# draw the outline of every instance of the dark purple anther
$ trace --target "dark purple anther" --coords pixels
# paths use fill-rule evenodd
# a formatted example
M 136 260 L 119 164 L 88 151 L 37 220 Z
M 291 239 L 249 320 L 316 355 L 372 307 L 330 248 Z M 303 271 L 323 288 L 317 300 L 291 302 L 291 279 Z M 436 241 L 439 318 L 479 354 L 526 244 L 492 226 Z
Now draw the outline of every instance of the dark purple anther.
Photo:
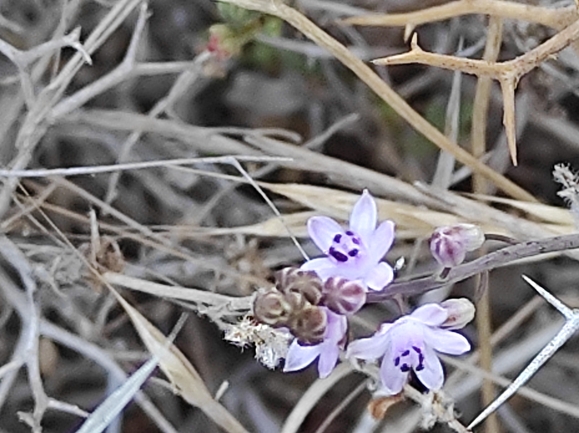
M 413 346 L 412 345 L 412 349 L 418 354 L 421 355 L 422 353 L 421 349 L 419 347 Z
M 342 262 L 347 262 L 348 260 L 348 256 L 336 250 L 335 248 L 331 247 L 329 251 L 329 255 L 336 259 L 337 261 Z
M 353 235 L 354 237 L 354 233 L 353 232 L 348 230 L 349 231 L 344 232 L 347 233 L 345 234 L 352 237 Z
M 400 368 L 401 371 L 404 372 L 409 372 L 410 370 L 410 368 L 408 364 L 402 364 L 402 366 Z
M 400 357 L 396 357 L 394 361 L 395 368 L 396 367 L 398 367 L 400 363 Z
M 348 254 L 351 257 L 356 257 L 359 252 L 359 250 L 357 249 L 353 249 L 349 251 Z
M 342 235 L 340 234 L 336 234 L 333 239 L 333 242 L 336 243 L 340 243 L 341 241 Z
M 406 350 L 400 355 L 404 357 L 409 355 L 410 353 L 410 351 L 408 350 Z
M 423 364 L 421 364 L 415 368 L 415 371 L 421 371 L 425 368 Z
M 360 240 L 358 238 L 354 237 L 353 236 L 352 241 L 353 243 L 357 245 L 360 245 Z

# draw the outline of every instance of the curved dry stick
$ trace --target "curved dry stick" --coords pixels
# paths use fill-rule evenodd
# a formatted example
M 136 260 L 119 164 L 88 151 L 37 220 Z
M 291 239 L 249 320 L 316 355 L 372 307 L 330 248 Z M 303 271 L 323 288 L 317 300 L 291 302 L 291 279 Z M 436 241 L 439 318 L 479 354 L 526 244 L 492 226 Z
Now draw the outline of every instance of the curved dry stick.
M 419 114 L 390 87 L 369 67 L 362 61 L 353 55 L 346 47 L 320 28 L 301 13 L 278 0 L 222 0 L 227 3 L 231 3 L 244 8 L 276 16 L 288 23 L 320 46 L 324 47 L 345 66 L 355 74 L 385 102 L 389 105 L 417 131 L 441 149 L 450 153 L 460 162 L 468 166 L 474 171 L 485 176 L 506 193 L 521 200 L 536 202 L 534 196 L 481 162 L 448 138 Z
M 556 9 L 498 0 L 460 0 L 450 3 L 407 13 L 385 14 L 375 14 L 348 18 L 341 21 L 346 24 L 368 26 L 407 26 L 414 27 L 422 24 L 445 20 L 455 17 L 472 14 L 480 14 L 525 21 L 541 24 L 559 30 L 567 26 L 579 18 L 576 6 L 569 6 Z

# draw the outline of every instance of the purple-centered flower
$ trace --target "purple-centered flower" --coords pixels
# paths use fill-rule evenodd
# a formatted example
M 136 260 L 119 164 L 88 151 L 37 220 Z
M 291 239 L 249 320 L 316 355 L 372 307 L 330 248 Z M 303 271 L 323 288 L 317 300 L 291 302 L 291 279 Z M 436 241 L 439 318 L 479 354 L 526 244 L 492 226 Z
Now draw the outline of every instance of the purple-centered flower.
M 312 240 L 326 256 L 307 261 L 300 269 L 315 271 L 323 281 L 331 277 L 341 277 L 351 280 L 360 280 L 364 286 L 374 290 L 381 290 L 393 280 L 393 269 L 385 262 L 381 261 L 384 256 L 391 246 L 394 239 L 394 223 L 390 221 L 383 221 L 377 228 L 377 208 L 375 200 L 368 191 L 364 190 L 363 194 L 353 207 L 349 222 L 349 229 L 345 230 L 334 220 L 328 217 L 313 217 L 308 220 L 308 232 Z
M 438 390 L 442 387 L 444 380 L 444 375 L 441 363 L 437 356 L 436 352 L 454 355 L 460 355 L 470 350 L 471 346 L 465 337 L 455 332 L 441 328 L 448 317 L 448 311 L 437 304 L 427 304 L 415 310 L 412 314 L 401 317 L 393 323 L 384 323 L 372 337 L 357 340 L 349 344 L 348 351 L 348 356 L 367 360 L 383 357 L 380 370 L 380 377 L 386 391 L 393 395 L 401 392 L 411 370 L 413 370 L 419 380 L 430 390 Z
M 329 375 L 336 365 L 338 360 L 340 351 L 344 346 L 347 327 L 347 317 L 334 313 L 326 308 L 322 307 L 325 311 L 327 315 L 327 324 L 324 339 L 321 343 L 314 345 L 304 345 L 300 344 L 297 338 L 293 340 L 288 350 L 283 371 L 288 372 L 300 370 L 308 366 L 318 358 L 318 372 L 320 378 L 324 378 Z

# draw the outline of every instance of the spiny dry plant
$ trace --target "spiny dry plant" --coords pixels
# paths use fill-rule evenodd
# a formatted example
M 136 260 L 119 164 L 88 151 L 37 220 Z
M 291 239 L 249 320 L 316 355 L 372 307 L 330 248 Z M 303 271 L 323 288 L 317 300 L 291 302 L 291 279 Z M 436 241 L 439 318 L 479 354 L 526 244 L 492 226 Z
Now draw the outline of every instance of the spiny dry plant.
M 579 163 L 579 5 L 570 1 L 419 0 L 1 0 L 0 11 L 0 432 L 282 432 L 375 432 L 456 431 L 515 432 L 574 431 L 579 424 L 576 332 L 579 328 L 578 267 L 579 178 L 572 168 Z M 441 356 L 445 373 L 432 371 L 438 363 L 435 351 L 463 357 Z

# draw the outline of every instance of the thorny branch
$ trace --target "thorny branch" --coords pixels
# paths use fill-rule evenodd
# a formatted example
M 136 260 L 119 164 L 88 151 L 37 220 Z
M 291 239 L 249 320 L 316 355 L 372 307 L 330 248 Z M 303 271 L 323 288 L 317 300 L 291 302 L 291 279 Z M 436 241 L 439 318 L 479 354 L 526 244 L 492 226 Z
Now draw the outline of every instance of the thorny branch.
M 0 39 L 0 52 L 6 56 L 18 68 L 19 76 L 25 100 L 29 109 L 35 100 L 33 85 L 28 70 L 31 63 L 44 56 L 64 47 L 69 46 L 77 50 L 83 57 L 85 62 L 90 65 L 92 61 L 90 56 L 79 41 L 80 32 L 80 28 L 76 28 L 70 33 L 59 39 L 53 39 L 28 50 L 24 51 L 18 49 L 2 39 Z
M 26 167 L 32 157 L 35 148 L 44 135 L 49 126 L 47 116 L 54 105 L 59 101 L 74 77 L 84 63 L 85 59 L 84 54 L 78 53 L 72 57 L 55 78 L 40 93 L 30 108 L 23 121 L 18 132 L 15 147 L 18 153 L 9 165 L 14 169 L 22 169 Z M 143 0 L 120 0 L 99 23 L 84 43 L 84 51 L 90 55 L 95 52 L 122 23 L 126 18 Z M 18 183 L 17 179 L 8 179 L 0 192 L 0 216 L 5 214 L 8 210 L 11 197 Z
M 515 90 L 520 79 L 526 74 L 579 38 L 579 20 L 578 20 L 548 40 L 532 50 L 512 60 L 501 62 L 461 58 L 454 56 L 426 52 L 418 46 L 417 33 L 413 35 L 409 52 L 380 59 L 374 60 L 373 64 L 384 65 L 396 65 L 412 63 L 417 63 L 456 71 L 456 70 L 481 77 L 489 77 L 498 81 L 501 86 L 504 102 L 503 123 L 506 129 L 507 139 L 513 163 L 517 164 L 515 112 Z

